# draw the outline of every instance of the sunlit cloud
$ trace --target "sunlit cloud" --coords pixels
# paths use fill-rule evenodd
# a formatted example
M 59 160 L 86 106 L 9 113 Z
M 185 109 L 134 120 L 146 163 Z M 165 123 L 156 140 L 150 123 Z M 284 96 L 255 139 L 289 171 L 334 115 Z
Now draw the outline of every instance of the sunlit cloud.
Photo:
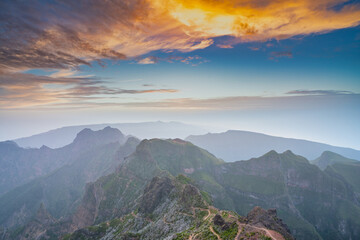
M 154 58 L 148 57 L 141 59 L 136 63 L 141 64 L 154 64 L 158 61 Z
M 317 1 L 303 0 L 281 0 L 275 1 L 265 0 L 221 0 L 134 0 L 124 1 L 120 0 L 108 1 L 83 0 L 75 1 L 52 1 L 51 4 L 38 1 L 9 1 L 3 0 L 0 7 L 0 29 L 2 33 L 0 39 L 0 67 L 9 71 L 15 71 L 38 68 L 61 69 L 75 68 L 81 65 L 91 65 L 93 61 L 104 59 L 120 60 L 138 57 L 155 50 L 189 52 L 207 47 L 215 43 L 216 38 L 222 36 L 232 36 L 231 40 L 216 43 L 219 48 L 230 48 L 234 45 L 242 42 L 265 41 L 272 39 L 283 39 L 298 35 L 304 35 L 322 33 L 338 29 L 352 27 L 358 25 L 360 20 L 360 3 L 344 4 L 346 0 L 321 0 Z M 139 63 L 154 63 L 154 59 L 142 58 Z

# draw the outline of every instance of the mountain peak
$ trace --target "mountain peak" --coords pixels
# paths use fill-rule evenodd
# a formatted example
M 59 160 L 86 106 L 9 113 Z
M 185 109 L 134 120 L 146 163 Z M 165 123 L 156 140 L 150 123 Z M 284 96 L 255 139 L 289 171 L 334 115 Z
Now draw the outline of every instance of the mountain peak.
M 295 157 L 296 155 L 290 150 L 288 150 L 284 152 L 281 154 L 288 156 Z
M 324 170 L 328 166 L 330 166 L 336 163 L 339 163 L 346 164 L 360 162 L 355 160 L 347 158 L 339 154 L 329 151 L 324 151 L 321 155 L 321 156 L 314 160 L 313 163 L 313 164 L 317 165 L 320 169 Z
M 125 141 L 125 137 L 122 133 L 121 131 L 116 128 L 112 128 L 108 126 L 101 130 L 95 131 L 94 131 L 88 128 L 85 128 L 78 133 L 73 143 L 78 144 L 105 144 L 114 142 L 118 142 L 122 143 Z
M 341 155 L 334 152 L 328 151 L 324 151 L 321 155 L 320 157 L 324 158 L 328 158 L 330 157 L 332 158 L 337 157 L 346 158 Z
M 265 158 L 265 156 L 268 157 L 273 157 L 281 155 L 280 154 L 274 150 L 272 150 L 263 155 Z

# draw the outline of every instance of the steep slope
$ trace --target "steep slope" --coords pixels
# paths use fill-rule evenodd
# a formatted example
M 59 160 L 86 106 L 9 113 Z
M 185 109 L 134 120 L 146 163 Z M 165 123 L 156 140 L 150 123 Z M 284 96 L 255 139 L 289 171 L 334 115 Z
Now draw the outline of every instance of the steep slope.
M 96 132 L 89 129 L 85 129 L 78 133 L 74 141 L 70 144 L 64 147 L 56 149 L 51 149 L 45 146 L 44 146 L 39 149 L 26 149 L 18 147 L 14 142 L 0 142 L 0 196 L 13 188 L 29 182 L 37 177 L 44 176 L 61 167 L 71 164 L 83 154 L 99 146 L 117 142 L 121 144 L 125 142 L 126 138 L 119 130 L 107 127 L 102 130 L 96 131 Z
M 347 158 L 344 157 L 339 154 L 333 152 L 327 151 L 326 151 L 322 153 L 321 156 L 310 162 L 312 163 L 319 167 L 322 170 L 326 169 L 326 167 L 333 165 L 337 163 L 342 164 L 351 164 L 349 165 L 356 164 L 360 164 L 360 162 L 359 161 Z
M 133 152 L 140 140 L 130 137 L 122 146 L 118 141 L 111 143 L 107 143 L 104 138 L 112 136 L 111 131 L 118 133 L 118 129 L 113 129 L 107 128 L 102 131 L 96 132 L 89 130 L 85 130 L 81 132 L 70 147 L 74 148 L 89 149 L 81 152 L 73 162 L 66 165 L 58 169 L 46 176 L 38 178 L 7 193 L 0 198 L 0 225 L 10 227 L 26 223 L 34 214 L 41 203 L 44 203 L 50 214 L 56 218 L 64 217 L 72 213 L 78 204 L 84 192 L 86 183 L 94 181 L 100 177 L 112 173 L 123 162 L 124 158 Z
M 188 172 L 203 172 L 222 162 L 214 157 L 214 156 L 190 143 L 178 139 L 172 140 L 165 140 L 153 139 L 151 140 L 143 140 L 138 146 L 134 154 L 128 157 L 115 173 L 101 178 L 94 183 L 87 186 L 87 190 L 84 196 L 82 203 L 74 217 L 74 222 L 79 228 L 129 213 L 133 210 L 148 181 L 157 175 L 170 174 L 175 175 Z
M 360 216 L 360 210 L 357 197 L 352 188 L 347 182 L 332 175 L 322 171 L 315 166 L 311 164 L 303 157 L 295 155 L 289 151 L 279 154 L 274 151 L 272 151 L 259 158 L 224 164 L 217 172 L 216 180 L 234 200 L 233 205 L 227 207 L 234 210 L 240 214 L 244 214 L 256 205 L 266 208 L 277 208 L 279 215 L 288 225 L 297 239 L 357 239 L 360 235 L 360 222 L 354 216 Z M 214 201 L 215 206 L 222 203 L 217 203 L 214 197 Z
M 193 185 L 200 189 L 200 195 L 208 202 L 212 200 L 215 207 L 235 211 L 243 216 L 256 206 L 267 208 L 276 208 L 279 215 L 289 227 L 294 236 L 298 239 L 357 239 L 360 235 L 360 225 L 358 216 L 360 216 L 359 197 L 352 185 L 343 177 L 337 173 L 322 171 L 306 159 L 289 151 L 279 154 L 273 150 L 259 158 L 231 163 L 226 163 L 216 158 L 205 150 L 201 149 L 190 143 L 179 139 L 169 140 L 152 139 L 142 141 L 137 147 L 135 152 L 125 159 L 115 172 L 88 184 L 80 204 L 72 218 L 67 229 L 71 232 L 77 229 L 82 229 L 75 233 L 88 239 L 100 239 L 111 234 L 118 234 L 123 237 L 136 238 L 141 233 L 155 229 L 160 218 L 151 219 L 153 214 L 158 217 L 164 215 L 156 215 L 158 202 L 161 206 L 162 199 L 145 193 L 152 192 L 161 196 L 167 196 L 169 187 L 176 184 L 161 183 L 148 185 L 154 177 L 169 178 L 182 174 L 190 178 L 182 178 L 183 183 Z M 265 212 L 254 209 L 253 213 L 248 215 L 244 224 L 251 224 L 259 228 L 272 228 L 276 230 L 282 223 L 269 221 L 276 219 L 273 215 L 273 211 Z M 180 239 L 189 238 L 195 239 L 197 232 L 191 228 L 181 232 Z M 215 219 L 222 226 L 218 228 L 213 226 L 211 233 L 221 235 L 223 224 Z M 150 186 L 160 186 L 161 191 L 152 191 Z M 180 231 L 177 227 L 168 232 Z M 110 219 L 122 219 L 112 223 Z M 155 225 L 151 225 L 149 219 L 153 221 Z M 86 228 L 94 224 L 95 228 Z M 131 235 L 122 235 L 127 232 Z M 265 214 L 270 215 L 261 217 Z
M 288 224 L 297 239 L 354 239 L 359 236 L 360 226 L 359 221 L 355 216 L 360 216 L 359 199 L 350 184 L 344 179 L 322 171 L 304 158 L 287 151 L 281 154 L 272 151 L 259 158 L 231 163 L 223 163 L 205 151 L 189 143 L 179 140 L 161 140 L 156 139 L 142 141 L 135 153 L 128 158 L 126 163 L 114 174 L 103 178 L 90 186 L 84 198 L 82 205 L 75 222 L 80 223 L 78 227 L 82 227 L 127 214 L 132 211 L 145 187 L 145 183 L 156 175 L 169 173 L 173 175 L 184 174 L 188 176 L 203 190 L 210 194 L 216 208 L 233 210 L 243 215 L 250 211 L 256 205 L 266 208 L 277 208 L 280 217 Z
M 282 224 L 275 215 L 266 214 L 269 212 L 262 210 L 261 214 L 254 212 L 251 219 L 244 218 L 239 216 L 235 213 L 227 211 L 221 211 L 211 206 L 206 202 L 201 193 L 196 187 L 187 183 L 191 180 L 179 175 L 176 179 L 171 176 L 166 176 L 162 177 L 155 177 L 147 184 L 136 208 L 136 210 L 124 216 L 106 221 L 97 225 L 80 229 L 71 234 L 64 237 L 65 240 L 86 239 L 178 239 L 238 239 L 240 236 L 243 239 L 294 239 L 287 230 L 286 225 Z M 270 226 L 277 226 L 278 232 L 264 227 L 264 223 Z M 254 218 L 258 219 L 257 225 L 251 223 Z M 284 235 L 278 233 L 282 231 Z
M 350 184 L 360 197 L 360 162 L 355 160 L 346 158 L 338 154 L 332 152 L 326 151 L 318 158 L 311 162 L 316 165 L 327 173 L 333 176 L 344 180 Z
M 283 152 L 287 150 L 290 150 L 295 153 L 303 156 L 309 159 L 315 159 L 322 153 L 325 151 L 331 151 L 353 159 L 360 160 L 360 151 L 348 148 L 337 147 L 325 144 L 303 140 L 294 139 L 288 138 L 276 137 L 258 133 L 243 131 L 232 130 L 222 133 L 210 134 L 186 137 L 186 140 L 191 142 L 196 145 L 207 150 L 216 156 L 228 162 L 250 159 L 251 158 L 260 156 L 272 150 L 279 152 Z
M 194 134 L 205 134 L 207 131 L 199 127 L 178 122 L 164 122 L 159 121 L 155 122 L 126 123 L 113 123 L 103 124 L 85 125 L 64 127 L 48 131 L 48 132 L 38 134 L 28 137 L 12 140 L 20 146 L 26 148 L 30 147 L 33 148 L 39 148 L 43 145 L 53 148 L 57 148 L 62 147 L 72 142 L 75 138 L 77 133 L 86 128 L 88 128 L 94 131 L 102 129 L 108 126 L 121 130 L 124 134 L 136 136 L 141 139 L 160 138 L 184 138 L 189 135 Z

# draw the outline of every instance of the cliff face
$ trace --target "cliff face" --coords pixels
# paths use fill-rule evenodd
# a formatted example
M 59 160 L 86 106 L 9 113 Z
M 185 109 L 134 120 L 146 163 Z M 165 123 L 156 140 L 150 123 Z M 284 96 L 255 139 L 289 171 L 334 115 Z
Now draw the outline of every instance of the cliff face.
M 271 209 L 265 210 L 257 206 L 256 206 L 248 213 L 246 218 L 246 222 L 252 225 L 269 229 L 279 233 L 286 239 L 295 239 L 290 233 L 290 231 L 288 227 L 277 215 L 277 210 L 275 209 Z

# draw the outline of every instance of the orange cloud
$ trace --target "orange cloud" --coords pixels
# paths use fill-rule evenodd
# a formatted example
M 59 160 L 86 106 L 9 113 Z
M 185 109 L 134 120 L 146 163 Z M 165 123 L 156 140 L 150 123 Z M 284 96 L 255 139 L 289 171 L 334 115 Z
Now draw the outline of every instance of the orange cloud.
M 350 27 L 358 25 L 360 20 L 360 5 L 358 4 L 344 6 L 341 10 L 336 11 L 333 8 L 347 1 L 341 0 L 321 0 L 317 1 L 305 0 L 279 0 L 275 1 L 267 0 L 214 0 L 210 1 L 206 0 L 172 0 L 169 4 L 169 14 L 175 18 L 184 25 L 193 29 L 192 33 L 207 37 L 214 37 L 226 35 L 235 36 L 240 41 L 262 41 L 274 38 L 280 39 L 302 34 L 320 33 L 337 29 Z M 165 2 L 160 0 L 158 2 Z
M 116 60 L 137 57 L 155 50 L 162 50 L 167 51 L 176 50 L 187 52 L 205 48 L 213 44 L 216 37 L 223 36 L 234 36 L 233 42 L 218 43 L 219 47 L 229 48 L 235 43 L 254 41 L 265 41 L 269 39 L 282 39 L 294 36 L 328 32 L 337 29 L 352 27 L 358 25 L 360 20 L 360 3 L 354 3 L 339 7 L 345 0 L 214 0 L 139 0 L 89 1 L 80 0 L 60 2 L 54 1 L 50 4 L 27 1 L 16 2 L 10 1 L 3 4 L 0 14 L 7 17 L 1 18 L 0 30 L 7 36 L 0 39 L 0 67 L 9 70 L 21 70 L 35 68 L 43 68 L 62 69 L 73 68 L 85 64 L 90 65 L 93 60 L 112 59 Z M 52 15 L 53 9 L 57 9 L 57 15 Z

